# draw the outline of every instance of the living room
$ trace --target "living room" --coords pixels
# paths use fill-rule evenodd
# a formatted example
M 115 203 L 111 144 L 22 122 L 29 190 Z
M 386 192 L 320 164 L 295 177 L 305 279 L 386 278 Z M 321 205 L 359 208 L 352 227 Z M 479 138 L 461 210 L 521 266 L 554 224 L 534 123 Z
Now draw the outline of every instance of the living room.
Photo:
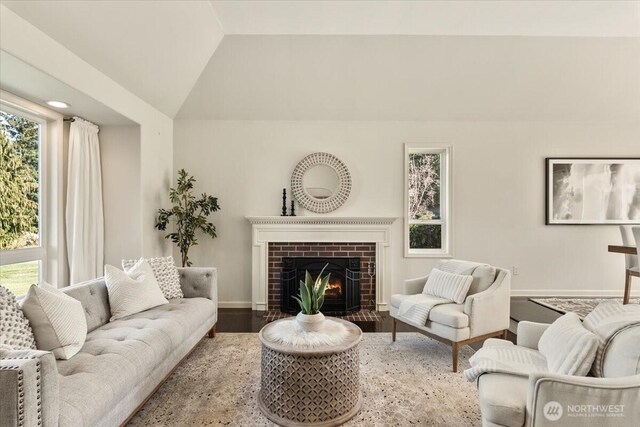
M 0 425 L 486 425 L 637 425 L 640 419 L 640 328 L 638 254 L 640 229 L 640 1 L 4 1 L 0 2 L 0 89 L 3 162 L 0 251 Z

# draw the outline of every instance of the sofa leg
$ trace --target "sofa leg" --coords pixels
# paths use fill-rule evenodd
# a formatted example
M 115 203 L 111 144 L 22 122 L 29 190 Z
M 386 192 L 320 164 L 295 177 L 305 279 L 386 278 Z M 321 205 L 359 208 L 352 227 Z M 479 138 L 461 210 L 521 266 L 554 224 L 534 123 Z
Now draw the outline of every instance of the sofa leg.
M 392 326 L 392 342 L 395 342 L 396 340 L 397 325 L 397 321 L 394 317 L 393 319 Z
M 502 339 L 507 340 L 508 335 L 508 331 L 509 330 L 505 329 L 502 334 Z
M 216 332 L 216 325 L 214 325 L 208 332 L 208 337 L 211 338 L 215 338 Z
M 458 359 L 459 347 L 457 342 L 453 342 L 452 345 L 452 356 L 453 368 L 453 372 L 456 373 L 458 372 Z

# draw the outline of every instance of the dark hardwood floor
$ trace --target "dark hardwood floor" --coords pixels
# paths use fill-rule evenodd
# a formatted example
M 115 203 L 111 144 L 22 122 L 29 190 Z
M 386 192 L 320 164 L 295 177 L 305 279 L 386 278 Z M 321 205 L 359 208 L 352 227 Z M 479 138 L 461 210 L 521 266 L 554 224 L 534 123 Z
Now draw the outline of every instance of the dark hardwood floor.
M 259 332 L 261 328 L 265 325 L 263 318 L 264 312 L 253 311 L 250 309 L 242 309 L 220 308 L 219 312 L 217 328 L 218 332 L 254 333 Z M 550 309 L 541 306 L 530 301 L 525 297 L 513 297 L 511 304 L 511 317 L 514 323 L 524 320 L 546 323 L 550 323 L 560 316 L 560 314 Z M 377 322 L 354 322 L 365 332 L 391 332 L 392 326 L 391 318 L 386 311 L 380 314 L 384 318 Z M 398 332 L 411 331 L 411 328 L 399 323 L 398 328 Z M 510 334 L 510 339 L 516 335 Z M 511 329 L 515 332 L 515 328 Z

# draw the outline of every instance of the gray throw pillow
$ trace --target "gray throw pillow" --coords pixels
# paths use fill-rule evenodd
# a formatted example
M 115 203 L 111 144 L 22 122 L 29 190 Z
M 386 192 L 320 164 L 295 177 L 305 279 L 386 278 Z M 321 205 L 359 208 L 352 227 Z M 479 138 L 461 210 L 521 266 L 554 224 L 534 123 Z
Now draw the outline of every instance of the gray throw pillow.
M 17 304 L 15 295 L 7 288 L 0 286 L 0 346 L 6 350 L 15 349 L 15 350 L 26 349 L 36 349 L 36 345 L 33 333 L 28 320 L 20 309 Z

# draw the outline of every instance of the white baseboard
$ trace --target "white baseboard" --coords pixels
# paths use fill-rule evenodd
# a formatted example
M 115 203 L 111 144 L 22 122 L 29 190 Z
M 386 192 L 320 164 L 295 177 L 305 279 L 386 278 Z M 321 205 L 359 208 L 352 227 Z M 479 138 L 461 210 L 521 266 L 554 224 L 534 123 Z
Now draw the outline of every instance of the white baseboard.
M 251 302 L 249 301 L 219 301 L 218 303 L 218 307 L 221 308 L 251 308 L 252 306 Z
M 616 297 L 622 298 L 624 290 L 622 287 L 618 290 L 586 290 L 564 289 L 549 289 L 545 290 L 541 289 L 531 290 L 523 289 L 525 290 L 511 290 L 511 297 L 577 297 L 588 298 L 593 297 L 593 298 Z M 640 297 L 640 292 L 635 292 L 631 291 L 631 297 Z

